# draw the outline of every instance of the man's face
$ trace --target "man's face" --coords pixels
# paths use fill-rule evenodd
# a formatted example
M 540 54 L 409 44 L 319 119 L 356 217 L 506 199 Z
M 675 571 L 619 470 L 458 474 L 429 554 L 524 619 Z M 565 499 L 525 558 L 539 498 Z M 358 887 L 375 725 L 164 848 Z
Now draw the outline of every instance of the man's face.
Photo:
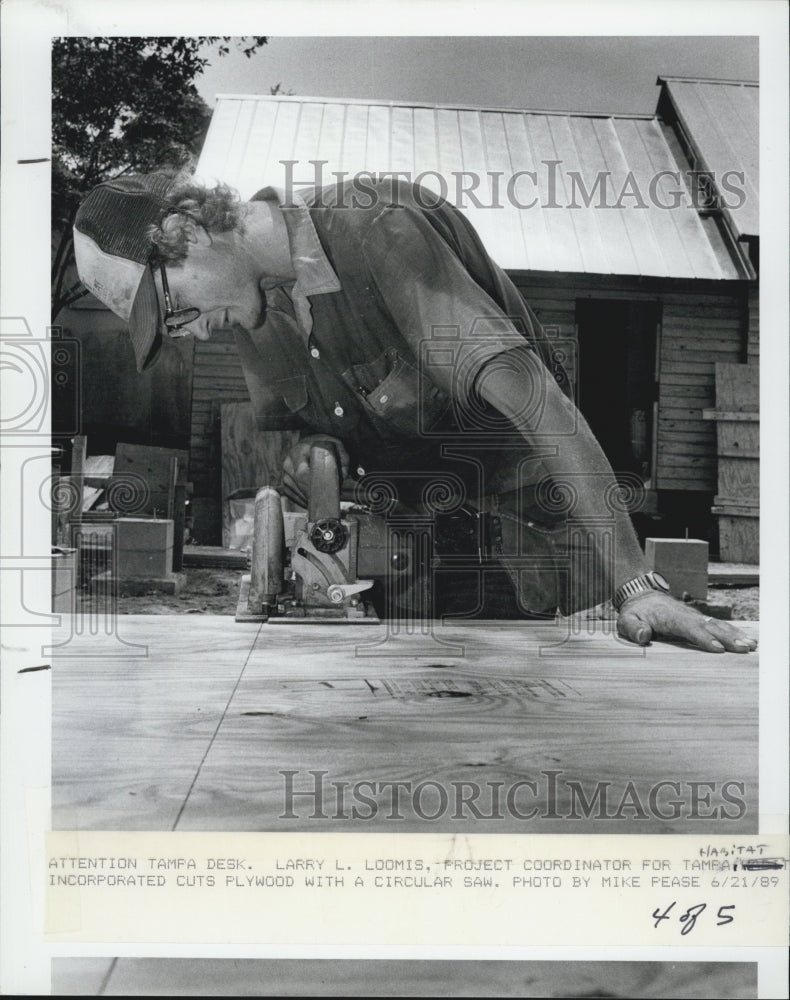
M 183 328 L 201 340 L 209 340 L 212 330 L 237 324 L 251 330 L 261 325 L 265 316 L 265 301 L 255 263 L 238 243 L 233 234 L 212 234 L 210 239 L 206 233 L 198 242 L 190 244 L 187 260 L 177 265 L 166 265 L 172 307 L 177 309 L 190 307 L 200 309 L 201 315 Z M 164 306 L 162 290 L 159 286 L 160 304 Z

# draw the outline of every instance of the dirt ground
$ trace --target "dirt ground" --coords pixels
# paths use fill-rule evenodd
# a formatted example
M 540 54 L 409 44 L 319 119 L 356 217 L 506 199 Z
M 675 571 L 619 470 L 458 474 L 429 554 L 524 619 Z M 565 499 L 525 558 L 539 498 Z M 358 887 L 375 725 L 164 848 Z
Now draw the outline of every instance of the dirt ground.
M 177 596 L 152 593 L 136 597 L 121 597 L 119 603 L 119 613 L 124 614 L 159 614 L 163 615 L 182 614 L 235 615 L 241 575 L 240 570 L 190 568 L 186 575 L 186 583 L 181 593 Z M 733 619 L 759 620 L 759 587 L 714 587 L 708 591 L 708 604 L 731 607 Z

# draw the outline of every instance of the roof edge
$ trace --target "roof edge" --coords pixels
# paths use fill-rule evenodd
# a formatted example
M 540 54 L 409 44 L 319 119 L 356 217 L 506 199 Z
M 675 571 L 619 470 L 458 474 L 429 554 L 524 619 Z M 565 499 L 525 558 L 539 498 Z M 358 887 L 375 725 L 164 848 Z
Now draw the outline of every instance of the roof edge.
M 704 78 L 677 76 L 670 76 L 658 75 L 656 82 L 658 84 L 673 82 L 700 83 L 708 84 L 733 85 L 759 87 L 759 81 L 749 80 L 725 79 Z
M 511 107 L 494 107 L 475 105 L 369 99 L 341 98 L 294 95 L 271 95 L 222 93 L 215 95 L 215 104 L 221 100 L 247 100 L 281 102 L 381 106 L 405 108 L 418 108 L 501 113 L 552 115 L 564 117 L 605 118 L 616 118 L 646 120 L 653 120 L 656 116 L 651 113 L 584 112 Z

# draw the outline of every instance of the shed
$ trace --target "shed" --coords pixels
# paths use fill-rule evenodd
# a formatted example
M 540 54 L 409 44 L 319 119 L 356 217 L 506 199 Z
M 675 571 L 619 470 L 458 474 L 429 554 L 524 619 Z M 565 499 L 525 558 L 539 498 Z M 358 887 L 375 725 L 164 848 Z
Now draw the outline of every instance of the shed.
M 744 364 L 757 353 L 755 219 L 757 151 L 755 85 L 665 79 L 655 115 L 603 115 L 301 97 L 234 95 L 219 96 L 197 169 L 202 178 L 230 183 L 246 198 L 267 184 L 294 189 L 394 171 L 449 197 L 474 223 L 493 258 L 507 270 L 567 359 L 578 402 L 617 471 L 634 472 L 643 477 L 653 518 L 649 533 L 708 535 L 717 483 L 716 430 L 703 412 L 715 407 L 716 364 Z M 209 446 L 211 424 L 220 403 L 247 395 L 230 333 L 195 345 L 191 433 L 192 477 L 197 495 L 215 493 L 217 458 Z M 733 127 L 705 125 L 704 101 L 716 101 L 715 113 L 730 116 Z
M 702 185 L 714 201 L 733 178 L 742 187 L 743 201 L 735 210 L 725 200 L 721 206 L 721 221 L 729 236 L 747 255 L 757 273 L 759 269 L 759 87 L 752 82 L 659 77 L 662 90 L 657 112 L 670 124 Z M 750 283 L 747 292 L 746 357 L 739 363 L 715 365 L 715 408 L 703 409 L 703 418 L 715 422 L 717 441 L 717 490 L 712 511 L 718 518 L 721 557 L 733 562 L 759 563 L 759 289 L 756 281 Z

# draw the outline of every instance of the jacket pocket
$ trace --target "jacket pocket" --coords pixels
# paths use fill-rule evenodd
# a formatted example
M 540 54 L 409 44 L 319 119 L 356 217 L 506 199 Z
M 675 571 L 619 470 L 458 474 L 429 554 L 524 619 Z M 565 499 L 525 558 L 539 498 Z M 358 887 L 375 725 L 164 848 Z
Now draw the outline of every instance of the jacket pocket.
M 305 376 L 295 376 L 285 379 L 279 380 L 274 384 L 276 391 L 280 394 L 288 409 L 294 412 L 298 412 L 306 407 L 309 399 Z
M 344 376 L 363 400 L 369 412 L 393 431 L 403 435 L 416 436 L 431 430 L 450 407 L 450 399 L 429 380 L 421 377 L 417 368 L 391 348 L 371 362 L 353 366 Z

